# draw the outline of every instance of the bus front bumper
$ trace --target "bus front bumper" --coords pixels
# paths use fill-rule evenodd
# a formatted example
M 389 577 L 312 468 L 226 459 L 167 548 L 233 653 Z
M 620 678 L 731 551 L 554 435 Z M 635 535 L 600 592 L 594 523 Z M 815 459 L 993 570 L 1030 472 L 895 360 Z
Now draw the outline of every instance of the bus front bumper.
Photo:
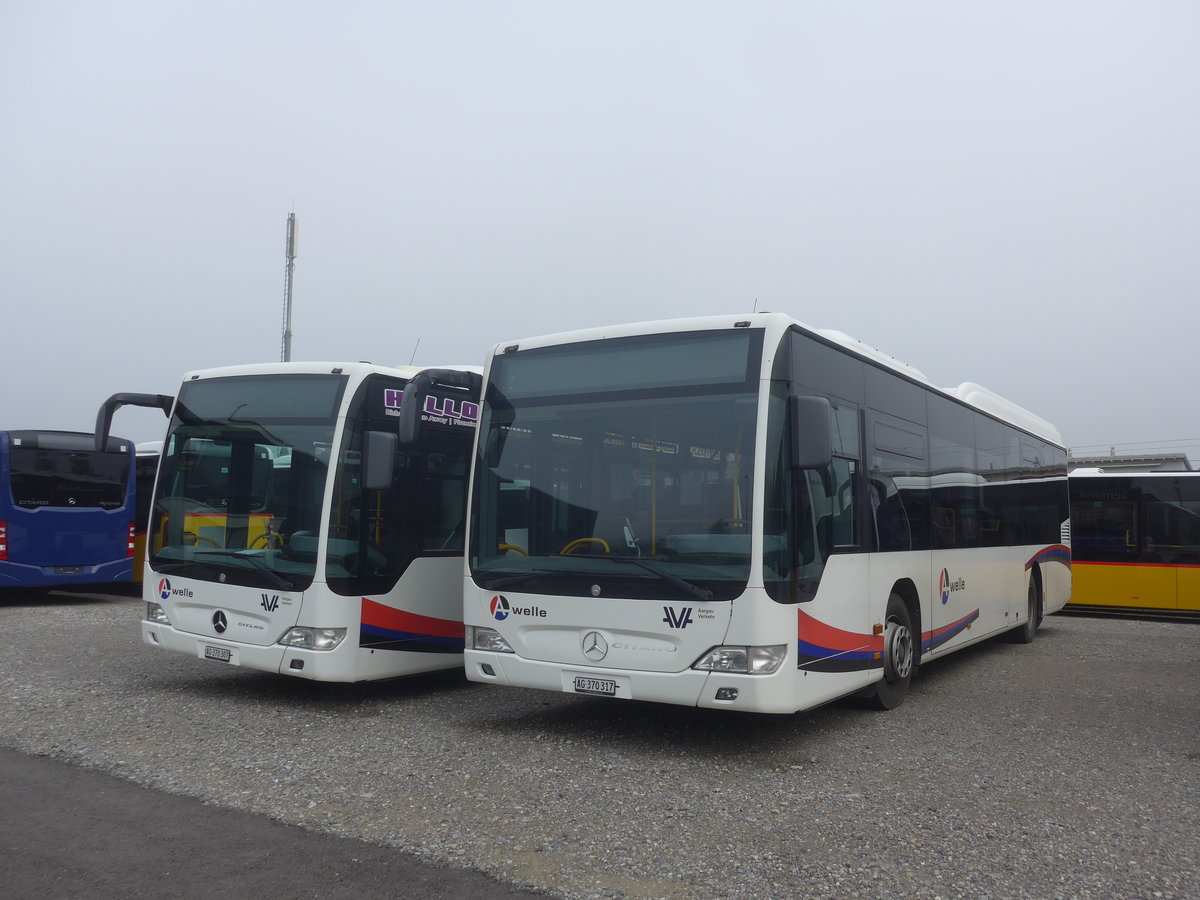
M 229 665 L 320 681 L 353 681 L 355 645 L 346 643 L 331 651 L 317 651 L 288 647 L 277 644 L 262 646 L 220 639 L 181 631 L 171 626 L 143 620 L 141 626 L 143 643 L 152 647 L 185 654 L 219 665 Z
M 570 665 L 526 659 L 513 654 L 474 650 L 465 652 L 465 669 L 468 680 L 484 683 L 532 688 L 566 693 L 755 712 L 789 714 L 797 710 L 791 692 L 780 688 L 780 672 L 770 675 L 750 675 L 689 669 L 679 672 L 634 671 Z

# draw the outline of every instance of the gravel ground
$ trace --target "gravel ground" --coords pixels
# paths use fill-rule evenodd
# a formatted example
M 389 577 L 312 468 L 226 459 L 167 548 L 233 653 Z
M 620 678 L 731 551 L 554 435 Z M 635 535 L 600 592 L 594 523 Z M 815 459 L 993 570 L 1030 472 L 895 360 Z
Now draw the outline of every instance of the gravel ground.
M 564 898 L 838 898 L 895 895 L 934 898 L 1200 898 L 1200 628 L 1198 624 L 1057 616 L 1047 619 L 1032 646 L 989 642 L 924 668 L 902 708 L 878 714 L 842 702 L 789 717 L 755 716 L 472 685 L 455 672 L 367 686 L 322 685 L 241 670 L 144 648 L 137 630 L 142 604 L 131 597 L 53 594 L 42 600 L 7 597 L 0 605 L 7 640 L 0 669 L 0 745 L 107 771 L 136 783 L 322 831 L 415 852 L 428 861 L 477 870 Z

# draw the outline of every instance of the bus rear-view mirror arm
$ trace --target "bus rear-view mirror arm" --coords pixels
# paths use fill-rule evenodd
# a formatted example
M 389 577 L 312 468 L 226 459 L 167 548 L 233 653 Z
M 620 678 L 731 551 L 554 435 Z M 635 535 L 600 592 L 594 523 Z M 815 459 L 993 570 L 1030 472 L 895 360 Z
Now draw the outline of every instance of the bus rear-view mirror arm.
M 116 393 L 103 403 L 98 412 L 95 429 L 95 443 L 97 451 L 102 451 L 107 444 L 113 415 L 120 407 L 128 405 L 162 409 L 165 415 L 169 417 L 174 400 L 174 396 L 155 394 L 127 393 Z
M 824 469 L 832 463 L 831 404 L 827 398 L 816 396 L 792 396 L 788 398 L 791 428 L 790 438 L 792 446 L 792 466 L 796 469 Z
M 403 446 L 411 446 L 416 443 L 420 425 L 419 398 L 435 388 L 444 388 L 465 392 L 468 400 L 476 401 L 481 393 L 482 375 L 473 372 L 449 369 L 425 369 L 415 376 L 405 385 L 397 426 L 399 442 Z

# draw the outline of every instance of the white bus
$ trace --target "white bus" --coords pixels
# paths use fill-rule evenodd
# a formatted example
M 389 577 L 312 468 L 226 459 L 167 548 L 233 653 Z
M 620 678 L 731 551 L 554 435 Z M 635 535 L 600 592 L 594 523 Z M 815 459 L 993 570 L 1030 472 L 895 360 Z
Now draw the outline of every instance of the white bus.
M 534 338 L 496 346 L 488 360 L 473 477 L 465 588 L 466 674 L 477 682 L 719 708 L 787 714 L 855 693 L 884 709 L 901 703 L 917 665 L 1005 631 L 1028 643 L 1043 616 L 1061 609 L 1071 591 L 1066 453 L 1053 426 L 974 384 L 943 391 L 909 367 L 837 332 L 815 331 L 782 314 L 758 314 L 645 323 Z
M 144 576 L 145 617 L 141 627 L 144 644 L 213 661 L 315 680 L 353 682 L 462 666 L 461 579 L 468 458 L 478 414 L 478 369 L 426 370 L 355 363 L 273 363 L 187 373 L 177 398 L 119 394 L 102 407 L 98 427 L 105 431 L 115 409 L 126 404 L 158 406 L 171 411 L 154 493 Z M 415 443 L 398 441 L 402 408 L 423 420 Z

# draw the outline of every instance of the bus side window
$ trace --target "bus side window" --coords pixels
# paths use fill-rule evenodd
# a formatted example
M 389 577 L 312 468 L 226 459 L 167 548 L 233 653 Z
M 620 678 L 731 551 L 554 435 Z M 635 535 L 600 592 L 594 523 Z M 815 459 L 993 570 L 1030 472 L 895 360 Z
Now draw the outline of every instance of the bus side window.
M 802 512 L 807 514 L 810 508 L 814 520 L 812 527 L 815 535 L 816 551 L 811 559 L 806 553 L 803 558 L 805 563 L 817 560 L 823 563 L 829 557 L 833 544 L 833 486 L 830 470 L 818 471 L 807 471 L 805 481 L 807 502 L 802 505 Z
M 833 472 L 834 494 L 833 498 L 832 542 L 834 547 L 852 546 L 858 544 L 855 512 L 857 504 L 856 478 L 857 464 L 855 460 L 836 457 L 833 461 Z
M 878 549 L 882 551 L 911 549 L 911 532 L 905 507 L 895 485 L 888 476 L 875 471 L 870 479 L 871 501 L 875 519 L 875 525 Z

